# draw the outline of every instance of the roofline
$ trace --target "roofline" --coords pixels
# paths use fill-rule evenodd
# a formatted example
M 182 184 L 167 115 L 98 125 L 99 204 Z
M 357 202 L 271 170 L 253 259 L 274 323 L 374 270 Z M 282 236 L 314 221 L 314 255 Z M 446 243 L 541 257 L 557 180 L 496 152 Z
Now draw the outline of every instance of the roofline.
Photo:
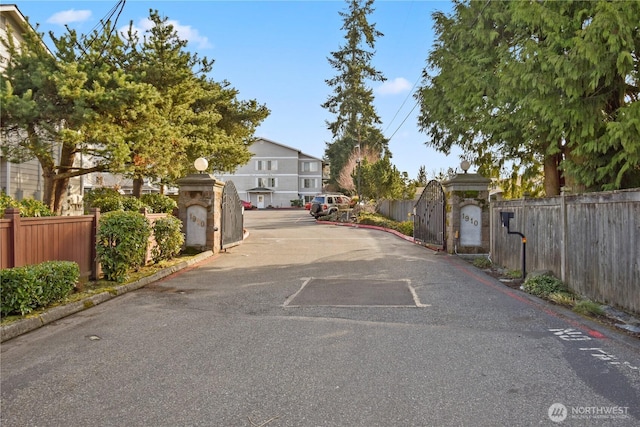
M 20 10 L 16 4 L 0 4 L 0 13 L 5 14 L 12 16 L 16 20 L 26 25 L 29 29 L 35 33 L 37 32 L 25 16 Z M 47 51 L 51 56 L 54 56 L 49 48 L 43 40 L 40 40 L 42 44 Z
M 256 142 L 260 140 L 274 144 L 297 152 L 300 154 L 302 154 L 307 157 L 320 161 L 324 164 L 324 160 L 308 154 L 303 152 L 300 150 L 296 148 L 280 143 L 277 142 L 263 137 L 255 137 L 257 138 L 253 141 Z

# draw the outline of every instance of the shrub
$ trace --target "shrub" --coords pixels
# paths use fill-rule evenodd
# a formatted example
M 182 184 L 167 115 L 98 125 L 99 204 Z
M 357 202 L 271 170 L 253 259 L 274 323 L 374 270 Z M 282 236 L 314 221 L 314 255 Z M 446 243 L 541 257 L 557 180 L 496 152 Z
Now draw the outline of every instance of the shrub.
M 102 214 L 103 213 L 124 209 L 122 198 L 122 196 L 116 189 L 105 187 L 99 187 L 86 192 L 84 196 L 84 200 L 86 209 L 93 208 L 99 208 Z
M 575 302 L 575 298 L 573 294 L 566 292 L 553 292 L 548 295 L 548 299 L 560 305 L 567 306 L 573 306 Z
M 55 213 L 51 211 L 49 207 L 42 202 L 34 199 L 23 199 L 22 201 L 18 201 L 3 192 L 0 192 L 0 218 L 3 217 L 5 209 L 10 208 L 19 208 L 21 217 L 32 217 L 55 216 Z
M 527 278 L 523 285 L 523 289 L 530 294 L 545 298 L 554 293 L 567 292 L 567 289 L 559 279 L 549 275 L 539 275 Z
M 294 207 L 303 207 L 303 201 L 300 199 L 292 199 L 294 200 L 290 200 L 291 206 Z
M 120 194 L 116 195 L 108 195 L 101 198 L 96 199 L 91 202 L 90 207 L 95 208 L 100 208 L 101 213 L 105 213 L 115 211 L 120 211 L 124 210 L 123 199 Z
M 398 231 L 407 236 L 413 236 L 413 221 L 405 221 L 398 223 L 397 227 L 397 231 Z
M 169 217 L 157 219 L 153 227 L 153 232 L 157 245 L 152 250 L 153 261 L 156 262 L 173 258 L 179 253 L 185 240 L 184 235 L 181 231 L 182 227 L 182 223 L 179 219 L 172 216 L 167 216 Z
M 3 316 L 14 313 L 26 314 L 36 309 L 64 299 L 74 288 L 79 278 L 79 268 L 77 263 L 69 261 L 50 261 L 39 264 L 0 270 L 0 281 L 1 285 L 0 300 L 0 309 Z
M 84 201 L 88 203 L 91 206 L 94 201 L 100 199 L 107 197 L 111 197 L 120 196 L 120 193 L 116 190 L 112 188 L 106 187 L 99 187 L 86 191 L 84 195 Z
M 482 269 L 486 269 L 491 267 L 492 263 L 488 258 L 484 257 L 479 257 L 481 258 L 476 258 L 474 259 L 472 264 L 476 267 Z
M 140 212 L 141 209 L 147 207 L 139 198 L 132 196 L 121 196 L 121 200 L 123 208 L 126 211 Z
M 144 204 L 150 208 L 153 213 L 166 213 L 171 214 L 177 206 L 176 201 L 169 197 L 165 195 L 157 193 L 143 194 L 140 199 Z
M 114 211 L 101 216 L 97 236 L 97 254 L 106 279 L 112 281 L 121 282 L 125 280 L 130 269 L 135 269 L 144 264 L 148 241 L 151 231 L 148 220 L 141 214 L 136 212 Z
M 2 218 L 4 214 L 5 209 L 9 208 L 18 207 L 16 202 L 12 197 L 8 195 L 3 191 L 1 191 L 0 194 L 0 218 Z
M 594 315 L 601 316 L 604 312 L 600 305 L 598 303 L 588 300 L 581 300 L 574 305 L 573 311 L 574 311 L 580 314 L 587 315 Z
M 55 216 L 55 213 L 51 211 L 49 207 L 42 202 L 38 200 L 32 199 L 23 199 L 20 203 L 20 208 L 21 216 L 26 217 L 42 217 Z
M 397 222 L 378 214 L 374 214 L 361 211 L 358 217 L 358 223 L 366 225 L 372 225 L 394 230 L 398 231 L 403 234 L 409 236 L 413 236 L 413 222 L 409 221 Z

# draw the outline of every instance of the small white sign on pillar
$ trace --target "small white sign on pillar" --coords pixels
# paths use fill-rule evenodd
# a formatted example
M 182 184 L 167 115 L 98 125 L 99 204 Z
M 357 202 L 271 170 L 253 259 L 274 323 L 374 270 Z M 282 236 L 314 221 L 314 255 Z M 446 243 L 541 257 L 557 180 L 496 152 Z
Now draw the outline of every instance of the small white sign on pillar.
M 197 205 L 192 205 L 187 208 L 186 241 L 186 246 L 199 247 L 197 246 L 204 247 L 206 244 L 207 208 Z
M 475 205 L 466 205 L 461 208 L 460 231 L 460 246 L 482 246 L 481 231 L 481 217 L 482 211 L 480 207 Z

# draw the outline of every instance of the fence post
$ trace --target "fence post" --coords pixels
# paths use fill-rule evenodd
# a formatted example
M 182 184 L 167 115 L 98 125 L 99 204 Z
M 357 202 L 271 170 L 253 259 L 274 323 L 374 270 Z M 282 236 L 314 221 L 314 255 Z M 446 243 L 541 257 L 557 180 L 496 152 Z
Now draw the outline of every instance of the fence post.
M 147 240 L 145 254 L 144 265 L 146 265 L 152 260 L 151 251 L 154 243 L 155 243 L 155 239 L 152 233 Z M 149 217 L 150 210 L 146 207 L 139 208 L 139 213 L 141 213 L 149 223 L 151 227 L 153 227 L 153 223 Z M 152 242 L 153 238 L 154 242 Z
M 11 267 L 18 267 L 23 265 L 24 261 L 22 258 L 23 249 L 19 246 L 20 238 L 19 240 L 20 220 L 20 212 L 19 208 L 7 208 L 4 215 L 5 219 L 11 219 L 11 232 L 12 236 L 11 238 L 10 259 Z
M 92 243 L 92 258 L 93 260 L 92 275 L 91 279 L 98 280 L 102 274 L 101 265 L 98 259 L 97 254 L 97 238 L 99 226 L 100 214 L 100 208 L 91 208 L 89 213 L 93 216 L 92 237 L 91 235 Z
M 565 193 L 564 189 L 561 189 L 560 201 L 561 205 L 560 207 L 561 215 L 561 230 L 560 253 L 560 280 L 564 283 L 566 283 L 566 251 L 567 243 L 566 245 L 567 231 L 567 215 Z

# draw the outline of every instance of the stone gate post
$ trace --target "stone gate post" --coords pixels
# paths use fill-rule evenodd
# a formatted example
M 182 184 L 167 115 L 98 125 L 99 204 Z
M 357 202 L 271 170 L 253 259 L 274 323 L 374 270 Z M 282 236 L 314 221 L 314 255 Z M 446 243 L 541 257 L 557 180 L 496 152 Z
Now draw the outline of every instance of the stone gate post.
M 446 205 L 445 212 L 446 220 L 447 252 L 452 253 L 473 254 L 488 253 L 490 249 L 490 223 L 489 188 L 490 180 L 475 173 L 468 173 L 466 171 L 462 174 L 456 174 L 450 179 L 441 183 L 446 194 Z
M 178 217 L 182 222 L 185 235 L 185 247 L 200 250 L 211 250 L 215 253 L 220 252 L 221 240 L 221 233 L 222 191 L 224 183 L 215 179 L 213 175 L 202 173 L 189 175 L 176 181 L 179 187 L 178 204 Z

